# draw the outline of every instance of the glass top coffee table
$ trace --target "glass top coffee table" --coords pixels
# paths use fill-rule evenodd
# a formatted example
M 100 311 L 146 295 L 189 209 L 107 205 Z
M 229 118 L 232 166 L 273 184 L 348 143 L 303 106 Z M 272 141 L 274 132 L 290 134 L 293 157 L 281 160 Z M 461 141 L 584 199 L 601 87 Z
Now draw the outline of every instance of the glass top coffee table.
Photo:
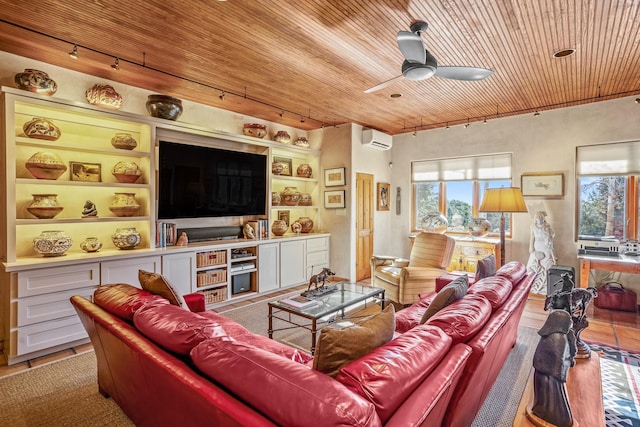
M 367 299 L 379 298 L 383 309 L 385 289 L 344 282 L 333 283 L 338 287 L 335 291 L 313 299 L 316 303 L 310 306 L 299 308 L 287 304 L 281 300 L 268 302 L 269 311 L 268 318 L 268 332 L 269 338 L 273 338 L 273 332 L 296 328 L 303 328 L 311 331 L 311 354 L 314 354 L 319 321 L 331 316 L 345 317 L 345 310 L 352 308 L 363 301 L 366 308 Z M 273 329 L 273 319 L 282 321 L 291 326 Z M 310 322 L 305 323 L 301 320 L 297 320 L 296 317 L 306 319 Z

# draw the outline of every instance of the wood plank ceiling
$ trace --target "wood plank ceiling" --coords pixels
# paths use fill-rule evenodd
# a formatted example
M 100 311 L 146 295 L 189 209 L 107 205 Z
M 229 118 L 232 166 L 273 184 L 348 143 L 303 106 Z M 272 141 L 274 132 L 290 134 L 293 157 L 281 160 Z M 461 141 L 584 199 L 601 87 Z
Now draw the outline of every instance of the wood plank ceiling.
M 35 3 L 0 0 L 0 50 L 108 79 L 304 129 L 351 122 L 393 134 L 546 110 L 640 93 L 640 0 L 385 0 L 308 0 L 286 1 L 256 0 L 191 0 L 154 2 L 138 0 L 40 0 Z M 441 65 L 466 65 L 492 69 L 495 73 L 484 81 L 464 82 L 435 77 L 422 81 L 399 80 L 377 92 L 365 94 L 363 90 L 401 74 L 402 56 L 397 46 L 396 33 L 407 29 L 413 20 L 425 20 L 430 26 L 421 39 Z M 565 48 L 577 49 L 574 55 L 555 59 L 552 53 Z M 78 44 L 79 58 L 73 61 L 68 54 L 74 44 Z M 121 64 L 118 72 L 110 67 L 116 56 Z M 12 76 L 1 76 L 5 85 L 12 85 Z

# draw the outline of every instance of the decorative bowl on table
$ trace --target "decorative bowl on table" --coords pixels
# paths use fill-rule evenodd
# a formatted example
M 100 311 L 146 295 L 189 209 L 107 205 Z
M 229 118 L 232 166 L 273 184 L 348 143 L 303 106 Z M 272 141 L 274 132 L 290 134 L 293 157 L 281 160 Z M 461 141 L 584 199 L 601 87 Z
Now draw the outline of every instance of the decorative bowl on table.
M 68 169 L 58 154 L 53 153 L 43 152 L 37 152 L 29 158 L 25 164 L 26 167 L 35 178 L 42 179 L 55 180 L 61 176 Z
M 448 227 L 448 220 L 442 213 L 438 212 L 429 212 L 422 218 L 421 223 L 422 230 L 426 232 L 432 232 L 442 234 L 446 232 Z
M 121 107 L 123 99 L 122 98 L 111 85 L 105 84 L 96 84 L 85 91 L 85 97 L 90 104 L 118 110 Z
M 267 129 L 266 125 L 262 124 L 254 123 L 248 123 L 243 125 L 243 131 L 244 135 L 259 138 L 263 138 L 267 133 Z
M 153 117 L 161 118 L 169 120 L 177 120 L 183 111 L 182 101 L 180 99 L 166 95 L 155 94 L 153 95 L 149 95 L 146 104 L 146 108 L 150 115 Z
M 43 95 L 52 96 L 57 90 L 57 83 L 49 77 L 45 72 L 33 69 L 25 69 L 23 73 L 18 73 L 14 76 L 14 80 L 18 88 Z
M 42 118 L 33 118 L 33 119 L 23 124 L 23 131 L 27 137 L 32 138 L 53 141 L 57 140 L 61 135 L 60 129 L 50 120 Z
M 112 173 L 118 182 L 125 183 L 135 183 L 139 179 L 142 174 L 142 172 L 139 167 L 135 162 L 121 161 L 116 164 L 112 169 Z
M 487 219 L 478 217 L 476 218 L 472 218 L 469 220 L 468 227 L 469 233 L 474 237 L 483 237 L 488 235 L 491 231 L 492 225 Z

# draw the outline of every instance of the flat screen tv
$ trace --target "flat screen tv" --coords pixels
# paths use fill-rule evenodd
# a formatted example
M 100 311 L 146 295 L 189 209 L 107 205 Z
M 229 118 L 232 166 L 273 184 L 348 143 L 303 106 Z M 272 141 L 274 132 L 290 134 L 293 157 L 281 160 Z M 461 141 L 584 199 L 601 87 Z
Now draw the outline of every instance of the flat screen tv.
M 250 153 L 164 141 L 160 141 L 159 150 L 158 219 L 197 218 L 254 215 L 266 215 L 267 174 L 267 155 Z

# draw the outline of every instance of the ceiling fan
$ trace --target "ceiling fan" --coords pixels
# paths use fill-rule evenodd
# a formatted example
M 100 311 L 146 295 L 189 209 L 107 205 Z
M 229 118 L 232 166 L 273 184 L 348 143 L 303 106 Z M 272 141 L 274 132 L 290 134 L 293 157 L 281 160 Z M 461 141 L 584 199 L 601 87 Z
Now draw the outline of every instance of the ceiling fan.
M 402 65 L 402 74 L 384 82 L 365 90 L 364 93 L 371 93 L 388 86 L 395 81 L 404 77 L 410 80 L 418 81 L 427 79 L 433 76 L 456 80 L 468 81 L 481 80 L 493 74 L 492 70 L 482 68 L 462 66 L 438 66 L 436 59 L 429 52 L 423 45 L 421 37 L 422 33 L 426 31 L 428 27 L 428 23 L 421 21 L 416 21 L 410 25 L 410 31 L 399 31 L 397 37 L 398 46 L 405 59 Z

